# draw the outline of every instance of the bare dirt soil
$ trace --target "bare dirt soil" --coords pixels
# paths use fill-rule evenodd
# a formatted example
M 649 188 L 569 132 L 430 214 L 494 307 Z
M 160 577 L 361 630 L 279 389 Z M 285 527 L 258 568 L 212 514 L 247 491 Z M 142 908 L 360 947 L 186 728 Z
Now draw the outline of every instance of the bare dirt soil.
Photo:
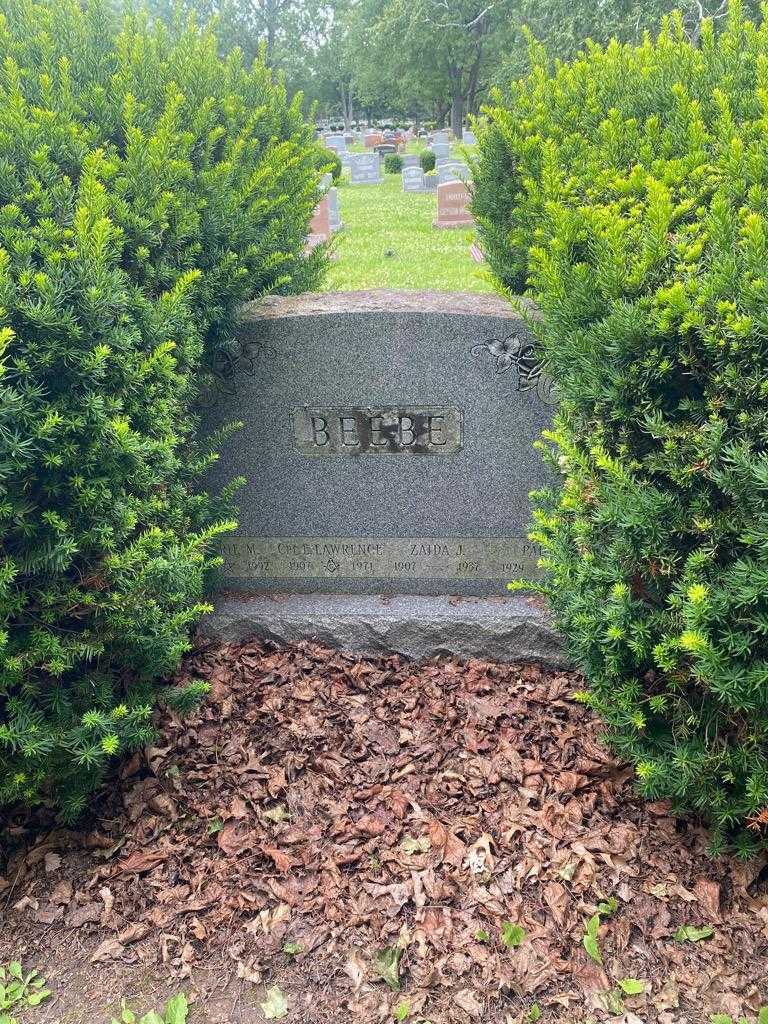
M 579 677 L 530 666 L 437 660 L 416 667 L 397 658 L 363 659 L 307 645 L 284 649 L 256 642 L 237 646 L 206 645 L 189 657 L 179 676 L 210 679 L 212 698 L 188 719 L 161 715 L 159 744 L 132 759 L 78 830 L 64 830 L 43 812 L 5 820 L 0 868 L 0 962 L 16 956 L 48 977 L 55 997 L 23 1020 L 71 1024 L 107 1022 L 124 995 L 144 1011 L 182 988 L 195 1000 L 189 1023 L 262 1021 L 267 989 L 278 986 L 287 1003 L 287 1023 L 390 1022 L 395 1014 L 411 1022 L 522 1023 L 537 1003 L 543 1024 L 612 1020 L 635 1024 L 704 1024 L 713 1012 L 754 1016 L 768 1000 L 768 870 L 764 861 L 709 860 L 704 830 L 675 818 L 665 804 L 645 804 L 633 795 L 630 772 L 600 746 L 595 719 L 571 698 Z M 582 946 L 586 923 L 602 906 L 595 961 Z M 683 942 L 673 936 L 683 926 L 712 929 L 709 937 Z M 643 993 L 627 996 L 616 986 L 624 978 L 645 982 Z

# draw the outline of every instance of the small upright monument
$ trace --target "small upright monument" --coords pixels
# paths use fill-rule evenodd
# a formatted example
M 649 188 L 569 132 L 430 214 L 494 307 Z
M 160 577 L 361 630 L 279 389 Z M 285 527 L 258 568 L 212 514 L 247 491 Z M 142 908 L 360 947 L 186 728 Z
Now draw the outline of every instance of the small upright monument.
M 467 185 L 460 181 L 448 181 L 437 186 L 438 211 L 437 217 L 433 222 L 433 227 L 440 228 L 456 228 L 471 227 L 474 222 L 469 207 L 471 196 Z
M 310 225 L 307 243 L 307 249 L 310 250 L 326 242 L 330 239 L 332 231 L 330 219 L 330 212 L 328 195 L 326 193 L 320 201 L 315 209 Z
M 328 189 L 327 195 L 329 214 L 329 224 L 331 232 L 335 233 L 343 228 L 339 209 L 338 190 L 335 186 Z
M 355 185 L 366 184 L 378 184 L 382 183 L 380 157 L 376 152 L 370 153 L 354 154 L 350 165 L 351 175 L 351 184 Z
M 403 169 L 401 173 L 403 189 L 404 192 L 422 192 L 426 191 L 425 176 L 420 166 L 411 166 Z
M 439 185 L 451 181 L 459 181 L 466 182 L 470 176 L 470 169 L 466 164 L 459 161 L 449 161 L 438 166 L 437 170 Z

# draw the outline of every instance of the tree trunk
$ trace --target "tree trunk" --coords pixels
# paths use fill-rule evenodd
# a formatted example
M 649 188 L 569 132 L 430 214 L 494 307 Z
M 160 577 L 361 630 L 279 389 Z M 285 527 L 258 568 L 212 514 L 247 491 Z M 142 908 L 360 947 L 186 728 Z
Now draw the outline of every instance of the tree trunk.
M 345 126 L 345 131 L 350 132 L 352 127 L 353 113 L 352 87 L 351 82 L 345 86 L 343 82 L 340 87 L 342 110 L 342 114 Z
M 463 137 L 463 125 L 465 98 L 461 86 L 461 75 L 454 82 L 452 88 L 451 117 L 451 128 L 456 139 L 460 141 Z

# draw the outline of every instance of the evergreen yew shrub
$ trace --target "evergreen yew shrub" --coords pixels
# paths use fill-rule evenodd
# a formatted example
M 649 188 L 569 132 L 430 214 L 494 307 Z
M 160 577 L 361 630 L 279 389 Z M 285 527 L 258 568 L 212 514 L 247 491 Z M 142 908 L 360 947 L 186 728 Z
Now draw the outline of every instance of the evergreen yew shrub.
M 507 111 L 490 111 L 496 134 L 486 135 L 478 171 L 488 191 L 504 160 L 517 179 L 493 215 L 497 269 L 527 267 L 529 286 L 544 316 L 538 327 L 545 367 L 556 380 L 562 405 L 543 446 L 562 478 L 562 487 L 537 493 L 534 536 L 544 546 L 545 589 L 590 687 L 586 700 L 601 714 L 614 749 L 634 763 L 641 788 L 649 798 L 665 798 L 710 820 L 716 850 L 732 839 L 744 853 L 768 838 L 768 152 L 768 26 L 746 23 L 734 5 L 726 28 L 717 35 L 708 24 L 696 48 L 673 19 L 658 38 L 636 47 L 589 48 L 572 66 L 538 67 L 528 81 L 513 86 Z
M 401 156 L 397 154 L 386 154 L 384 162 L 384 169 L 386 173 L 397 174 L 401 172 L 403 168 L 403 160 Z
M 341 159 L 336 152 L 328 148 L 322 143 L 316 143 L 315 166 L 321 173 L 331 172 L 333 183 L 337 185 L 342 175 L 343 167 Z
M 426 173 L 432 172 L 435 168 L 436 164 L 436 158 L 434 152 L 431 150 L 425 149 L 420 155 L 420 165 L 422 170 Z
M 311 130 L 264 65 L 245 70 L 236 54 L 221 62 L 213 36 L 191 25 L 176 36 L 138 16 L 115 24 L 107 4 L 69 0 L 5 0 L 0 15 L 0 750 L 0 801 L 33 801 L 52 791 L 70 817 L 78 812 L 112 757 L 148 741 L 158 681 L 173 669 L 187 645 L 187 628 L 199 613 L 212 540 L 229 526 L 229 494 L 213 499 L 193 490 L 194 479 L 213 456 L 195 441 L 192 411 L 205 350 L 229 336 L 240 301 L 313 276 L 302 252 L 318 184 Z M 203 683 L 167 696 L 181 708 L 199 696 Z

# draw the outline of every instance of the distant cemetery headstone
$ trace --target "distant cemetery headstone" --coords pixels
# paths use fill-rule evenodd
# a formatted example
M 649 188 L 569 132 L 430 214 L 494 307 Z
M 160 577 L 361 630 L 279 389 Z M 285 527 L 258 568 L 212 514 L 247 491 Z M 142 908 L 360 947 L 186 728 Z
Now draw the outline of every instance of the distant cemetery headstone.
M 420 160 L 418 154 L 405 154 L 402 156 L 403 168 L 407 168 L 420 167 Z
M 438 184 L 438 177 L 436 173 L 428 173 L 424 175 L 424 186 L 427 191 L 436 191 Z
M 442 130 L 444 131 L 438 131 L 433 134 L 433 143 L 440 144 L 449 144 L 449 132 Z
M 252 592 L 276 591 L 357 593 L 502 595 L 507 579 L 537 575 L 537 548 L 526 537 L 530 512 L 528 492 L 550 481 L 532 444 L 550 423 L 552 395 L 534 360 L 533 339 L 522 319 L 501 301 L 484 297 L 386 293 L 341 294 L 279 299 L 246 310 L 236 348 L 220 358 L 204 426 L 207 432 L 239 418 L 246 426 L 228 440 L 208 480 L 215 489 L 243 475 L 238 532 L 224 543 L 223 588 Z
M 471 146 L 477 144 L 477 140 L 475 135 L 472 131 L 468 129 L 464 129 L 463 134 L 462 140 L 464 144 Z
M 446 157 L 441 157 L 436 159 L 435 164 L 435 169 L 438 170 L 445 166 L 455 162 L 450 156 Z
M 450 144 L 447 142 L 434 142 L 431 147 L 431 148 L 435 155 L 436 159 L 450 157 Z
M 328 196 L 326 193 L 316 207 L 309 228 L 309 234 L 307 242 L 307 248 L 312 249 L 319 245 L 328 241 L 331 235 L 330 212 Z
M 343 226 L 340 215 L 338 195 L 338 190 L 335 186 L 328 189 L 327 195 L 329 216 L 329 223 L 330 231 L 334 233 L 340 230 Z
M 457 228 L 470 226 L 474 223 L 469 208 L 471 198 L 467 185 L 459 181 L 452 181 L 437 185 L 438 213 L 432 225 L 437 228 Z
M 438 170 L 438 183 L 441 184 L 452 181 L 467 181 L 470 176 L 470 172 L 469 168 L 466 164 L 456 161 L 451 161 L 441 166 Z
M 351 173 L 351 181 L 352 185 L 371 184 L 378 184 L 382 183 L 380 157 L 376 152 L 353 155 L 350 167 Z
M 346 149 L 346 142 L 344 136 L 336 134 L 326 136 L 325 143 L 327 147 L 339 153 Z
M 320 188 L 324 190 L 324 191 L 331 187 L 333 182 L 333 177 L 331 172 L 327 172 L 321 177 Z
M 403 188 L 403 192 L 422 192 L 426 190 L 425 177 L 424 173 L 419 166 L 411 166 L 403 169 L 401 173 Z
M 374 149 L 382 158 L 388 155 L 396 154 L 398 147 L 393 143 L 384 143 L 374 147 Z

